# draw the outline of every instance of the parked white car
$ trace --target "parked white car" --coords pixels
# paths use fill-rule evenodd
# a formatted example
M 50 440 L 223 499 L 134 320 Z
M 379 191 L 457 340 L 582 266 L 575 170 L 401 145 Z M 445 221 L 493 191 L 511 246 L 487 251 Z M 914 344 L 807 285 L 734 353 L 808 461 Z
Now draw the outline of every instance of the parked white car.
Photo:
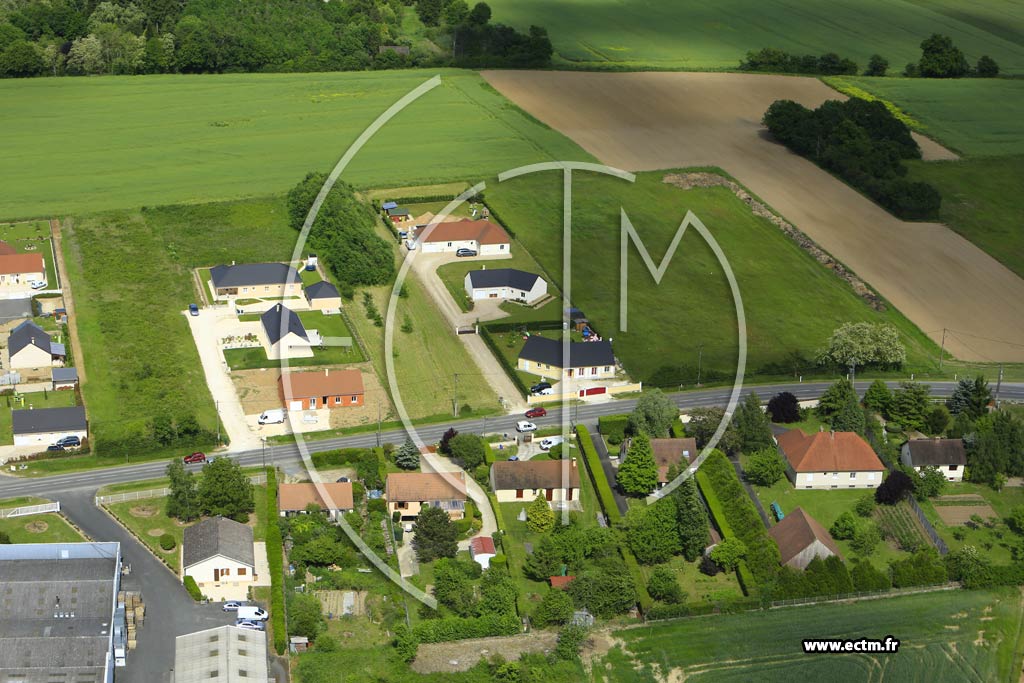
M 47 284 L 45 281 L 38 280 L 29 280 L 28 283 L 31 288 L 35 290 L 46 288 Z
M 562 436 L 555 436 L 551 437 L 547 437 L 540 442 L 540 446 L 541 450 L 545 451 L 549 450 L 555 446 L 563 443 L 564 439 Z
M 523 433 L 528 432 L 532 432 L 537 429 L 537 425 L 531 422 L 527 421 L 518 421 L 516 425 L 516 431 Z

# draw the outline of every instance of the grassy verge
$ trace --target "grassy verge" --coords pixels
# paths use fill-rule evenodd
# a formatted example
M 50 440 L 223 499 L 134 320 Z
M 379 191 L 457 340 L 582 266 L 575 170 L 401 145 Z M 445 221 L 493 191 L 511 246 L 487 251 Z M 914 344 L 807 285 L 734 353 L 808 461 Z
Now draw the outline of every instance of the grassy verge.
M 178 576 L 180 572 L 180 557 L 185 525 L 180 524 L 166 515 L 166 498 L 153 498 L 142 500 L 110 504 L 105 507 L 115 519 L 145 545 Z M 175 547 L 168 552 L 160 548 L 159 539 L 166 532 L 175 539 Z
M 5 532 L 10 538 L 10 543 L 46 543 L 79 542 L 86 539 L 59 514 L 53 513 L 42 514 L 0 519 L 0 532 Z M 8 501 L 0 501 L 0 507 L 13 507 L 29 503 L 19 503 L 11 506 Z

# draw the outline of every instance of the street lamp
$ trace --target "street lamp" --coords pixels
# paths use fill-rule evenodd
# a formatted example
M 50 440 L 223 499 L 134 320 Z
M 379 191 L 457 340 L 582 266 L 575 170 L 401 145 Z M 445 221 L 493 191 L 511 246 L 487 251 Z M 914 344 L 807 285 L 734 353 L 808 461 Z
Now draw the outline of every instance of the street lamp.
M 261 436 L 262 448 L 262 455 L 263 469 L 266 470 L 266 450 L 267 436 Z

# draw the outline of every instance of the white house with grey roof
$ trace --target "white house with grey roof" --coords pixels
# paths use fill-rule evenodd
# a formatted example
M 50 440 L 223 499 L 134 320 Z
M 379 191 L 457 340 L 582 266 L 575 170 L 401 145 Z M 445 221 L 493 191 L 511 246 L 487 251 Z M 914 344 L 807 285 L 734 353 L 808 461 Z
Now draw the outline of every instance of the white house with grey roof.
M 528 338 L 518 356 L 517 369 L 557 381 L 570 378 L 585 379 L 604 379 L 614 377 L 616 364 L 611 345 L 609 341 L 569 342 L 569 360 L 563 358 L 563 345 L 560 340 L 534 335 Z
M 268 673 L 267 642 L 265 633 L 242 629 L 232 625 L 226 625 L 179 636 L 175 638 L 175 664 L 170 683 L 243 683 L 248 682 L 265 683 L 274 679 Z
M 216 587 L 219 597 L 231 593 L 231 599 L 243 599 L 247 596 L 248 588 L 257 581 L 253 531 L 251 527 L 223 517 L 217 517 L 204 520 L 184 530 L 181 562 L 183 576 L 191 576 L 204 593 Z
M 51 367 L 55 365 L 62 365 L 66 356 L 66 350 L 63 344 L 54 342 L 49 334 L 31 320 L 26 320 L 17 326 L 10 332 L 8 340 L 9 368 L 17 369 Z
M 465 290 L 471 300 L 509 300 L 520 301 L 527 304 L 533 304 L 547 295 L 547 282 L 539 275 L 516 269 L 505 268 L 485 269 L 467 272 L 464 282 Z
M 127 646 L 124 607 L 118 605 L 121 571 L 120 545 L 115 542 L 98 543 L 44 543 L 0 545 L 0 681 L 31 683 L 113 683 L 115 666 L 124 666 Z
M 279 303 L 273 306 L 261 315 L 259 333 L 260 340 L 266 352 L 269 359 L 312 357 L 313 353 L 312 346 L 315 341 L 306 329 L 297 313 Z
M 65 437 L 76 436 L 83 440 L 87 437 L 88 429 L 85 408 L 81 406 L 69 407 L 22 409 L 12 411 L 12 428 L 15 446 L 37 445 L 44 448 Z
M 223 301 L 238 298 L 282 298 L 292 296 L 300 296 L 302 292 L 302 281 L 296 269 L 289 264 L 277 263 L 233 264 L 229 265 L 219 265 L 210 269 L 210 277 L 212 293 L 215 299 Z

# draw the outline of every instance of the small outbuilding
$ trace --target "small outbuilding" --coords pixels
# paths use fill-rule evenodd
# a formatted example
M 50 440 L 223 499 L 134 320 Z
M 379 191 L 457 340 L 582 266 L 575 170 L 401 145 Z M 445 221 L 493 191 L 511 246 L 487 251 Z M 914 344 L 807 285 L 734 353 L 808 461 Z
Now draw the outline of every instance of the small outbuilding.
M 840 551 L 833 538 L 823 526 L 801 508 L 797 507 L 769 530 L 769 534 L 779 547 L 782 564 L 803 571 L 814 558 L 826 559 L 834 555 L 842 559 Z
M 487 536 L 479 536 L 471 539 L 469 545 L 470 557 L 481 566 L 485 570 L 489 568 L 489 562 L 496 554 L 496 550 L 494 542 L 492 538 Z
M 341 299 L 339 291 L 332 283 L 325 281 L 321 281 L 311 285 L 305 289 L 305 295 L 310 308 L 316 310 L 336 310 L 341 308 Z
M 51 379 L 52 389 L 57 390 L 72 390 L 79 384 L 79 378 L 77 368 L 71 367 L 56 367 L 51 370 Z

